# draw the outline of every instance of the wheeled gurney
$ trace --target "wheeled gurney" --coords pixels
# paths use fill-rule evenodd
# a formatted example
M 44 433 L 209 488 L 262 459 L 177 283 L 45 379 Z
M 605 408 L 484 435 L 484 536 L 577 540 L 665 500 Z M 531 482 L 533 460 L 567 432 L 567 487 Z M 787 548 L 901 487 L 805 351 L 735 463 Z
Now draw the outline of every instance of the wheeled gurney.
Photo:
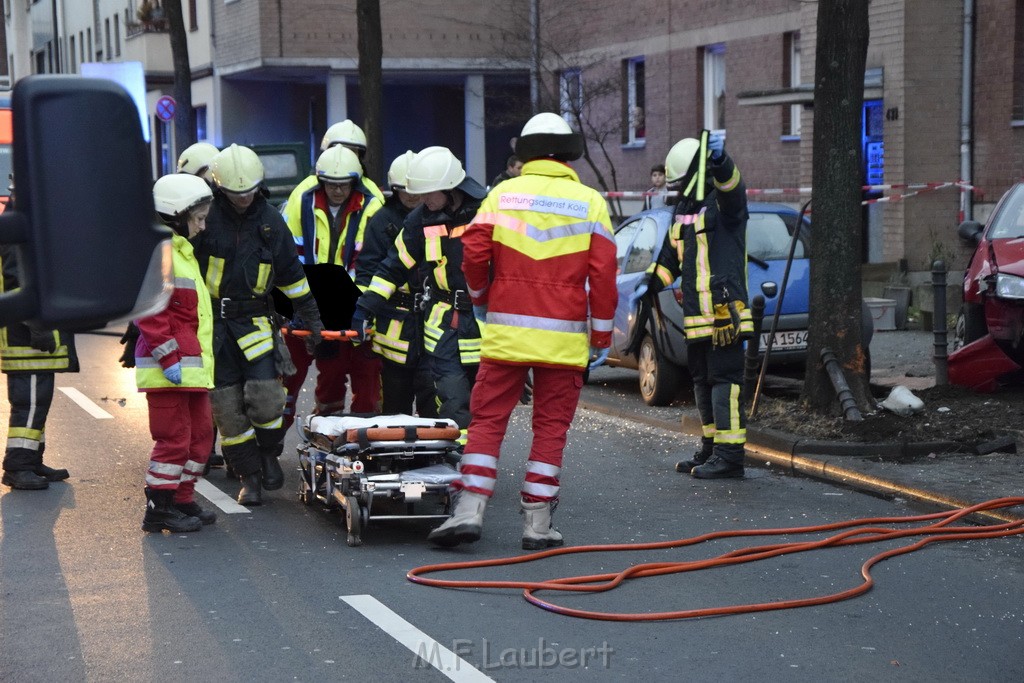
M 361 546 L 363 533 L 371 520 L 398 519 L 445 519 L 450 513 L 449 484 L 459 476 L 452 463 L 457 462 L 459 429 L 454 421 L 437 418 L 420 418 L 404 415 L 361 417 L 344 415 L 328 416 L 312 415 L 301 422 L 302 439 L 298 449 L 301 473 L 300 500 L 309 506 L 318 500 L 330 509 L 344 509 L 347 530 L 347 545 Z

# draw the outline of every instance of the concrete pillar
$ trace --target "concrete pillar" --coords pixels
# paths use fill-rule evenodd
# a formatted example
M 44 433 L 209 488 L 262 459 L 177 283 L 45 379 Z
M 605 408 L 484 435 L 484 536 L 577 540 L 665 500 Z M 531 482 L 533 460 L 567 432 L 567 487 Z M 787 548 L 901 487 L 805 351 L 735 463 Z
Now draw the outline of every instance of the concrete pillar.
M 347 78 L 345 74 L 339 73 L 329 73 L 327 83 L 327 126 L 329 127 L 348 118 L 347 103 Z M 356 122 L 361 128 L 362 122 Z M 320 136 L 326 131 L 319 131 Z
M 465 80 L 465 145 L 466 151 L 464 163 L 464 168 L 469 176 L 486 186 L 488 180 L 486 176 L 486 141 L 485 130 L 484 77 L 480 75 L 468 75 Z

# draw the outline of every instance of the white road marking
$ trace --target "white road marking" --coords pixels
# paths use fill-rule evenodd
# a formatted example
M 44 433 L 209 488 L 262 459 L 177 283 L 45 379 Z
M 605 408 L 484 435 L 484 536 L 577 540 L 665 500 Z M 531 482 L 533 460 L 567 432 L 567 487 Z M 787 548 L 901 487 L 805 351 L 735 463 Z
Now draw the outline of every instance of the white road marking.
M 113 419 L 113 416 L 102 409 L 76 388 L 72 387 L 59 387 L 58 389 L 93 417 L 99 419 Z
M 429 664 L 451 680 L 460 683 L 470 683 L 494 680 L 452 652 L 405 620 L 385 605 L 370 595 L 348 595 L 340 598 L 420 658 L 424 662 Z
M 251 513 L 251 510 L 239 504 L 228 495 L 209 482 L 204 478 L 200 478 L 196 480 L 195 491 L 199 493 L 225 513 L 230 514 L 246 514 Z

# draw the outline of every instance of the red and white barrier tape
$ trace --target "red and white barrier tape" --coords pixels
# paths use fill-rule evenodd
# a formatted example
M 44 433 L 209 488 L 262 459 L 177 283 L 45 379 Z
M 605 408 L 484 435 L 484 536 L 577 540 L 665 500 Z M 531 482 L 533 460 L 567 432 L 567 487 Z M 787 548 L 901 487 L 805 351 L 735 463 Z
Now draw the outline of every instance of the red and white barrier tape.
M 953 187 L 957 187 L 961 191 L 979 191 L 976 187 L 968 183 L 960 181 L 945 182 L 867 185 L 861 187 L 862 191 L 882 191 L 899 189 L 914 190 L 910 192 L 865 200 L 861 204 L 870 204 L 884 202 L 896 202 L 926 192 Z M 812 194 L 812 187 L 790 188 L 747 189 L 746 194 L 750 196 L 783 195 L 807 195 Z M 657 192 L 641 191 L 613 191 L 601 193 L 604 198 L 633 199 L 641 199 L 662 194 Z M 664 196 L 676 196 L 676 191 L 668 191 Z

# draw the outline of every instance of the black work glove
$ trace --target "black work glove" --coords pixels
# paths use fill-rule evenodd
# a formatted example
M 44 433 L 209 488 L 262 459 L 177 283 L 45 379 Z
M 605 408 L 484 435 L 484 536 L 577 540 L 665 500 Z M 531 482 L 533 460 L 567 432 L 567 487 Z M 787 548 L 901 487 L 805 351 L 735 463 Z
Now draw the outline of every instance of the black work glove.
M 366 340 L 369 334 L 368 331 L 372 325 L 372 317 L 370 313 L 364 309 L 357 306 L 351 320 L 350 327 L 357 334 L 352 338 L 352 342 L 357 344 Z
M 314 299 L 310 298 L 300 306 L 295 306 L 295 313 L 304 328 L 309 330 L 310 334 L 304 337 L 303 341 L 306 349 L 309 354 L 315 356 L 315 350 L 318 345 L 322 343 L 321 333 L 324 327 L 320 318 L 319 310 Z
M 527 405 L 531 402 L 533 395 L 533 383 L 532 372 L 528 372 L 524 386 L 519 400 L 522 405 Z
M 136 367 L 135 358 L 135 346 L 140 333 L 134 323 L 130 322 L 119 341 L 124 347 L 121 355 L 119 361 L 122 367 L 130 369 Z
M 35 330 L 30 328 L 30 346 L 34 349 L 47 353 L 52 353 L 56 351 L 57 346 L 54 331 L 50 330 L 43 331 L 41 330 Z

